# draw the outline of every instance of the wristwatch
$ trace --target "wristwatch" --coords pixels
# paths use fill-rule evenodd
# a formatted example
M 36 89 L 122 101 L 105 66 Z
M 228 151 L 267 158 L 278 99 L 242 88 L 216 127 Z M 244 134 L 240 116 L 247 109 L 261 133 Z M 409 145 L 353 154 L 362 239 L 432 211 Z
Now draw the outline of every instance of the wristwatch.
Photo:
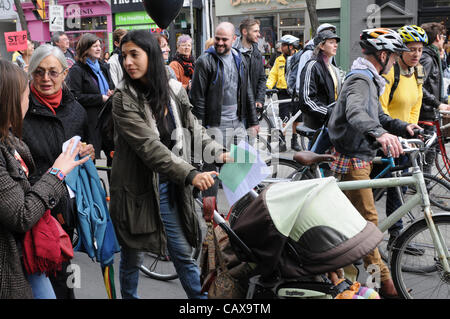
M 60 169 L 56 168 L 51 168 L 48 170 L 48 174 L 49 173 L 56 176 L 59 180 L 63 181 L 64 180 L 66 176 L 64 174 Z

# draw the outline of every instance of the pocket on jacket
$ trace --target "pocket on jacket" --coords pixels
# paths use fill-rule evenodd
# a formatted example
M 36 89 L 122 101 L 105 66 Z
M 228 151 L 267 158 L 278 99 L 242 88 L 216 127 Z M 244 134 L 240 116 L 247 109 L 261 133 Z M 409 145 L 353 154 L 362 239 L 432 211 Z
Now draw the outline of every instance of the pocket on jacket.
M 129 234 L 137 235 L 148 234 L 154 232 L 157 228 L 157 224 L 156 215 L 154 210 L 154 206 L 151 200 L 151 196 L 150 192 L 145 193 L 140 195 L 135 195 L 131 193 L 128 192 L 124 193 L 123 205 L 125 221 L 128 227 Z

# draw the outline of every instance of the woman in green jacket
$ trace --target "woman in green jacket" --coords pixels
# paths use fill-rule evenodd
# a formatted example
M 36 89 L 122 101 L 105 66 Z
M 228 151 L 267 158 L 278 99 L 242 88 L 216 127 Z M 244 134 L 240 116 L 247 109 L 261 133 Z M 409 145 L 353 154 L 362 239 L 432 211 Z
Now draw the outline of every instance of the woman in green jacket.
M 167 248 L 188 298 L 207 298 L 201 292 L 199 269 L 191 257 L 192 247 L 196 246 L 199 233 L 199 222 L 195 211 L 192 191 L 194 186 L 203 191 L 211 187 L 214 183 L 212 176 L 218 172 L 199 173 L 190 163 L 192 149 L 201 151 L 210 157 L 203 157 L 204 162 L 223 162 L 229 159 L 223 147 L 211 140 L 192 114 L 188 96 L 179 82 L 168 79 L 161 51 L 157 41 L 151 33 L 143 30 L 137 30 L 128 33 L 122 40 L 121 45 L 125 80 L 114 95 L 112 112 L 115 128 L 115 149 L 111 177 L 111 201 L 110 210 L 121 247 L 120 279 L 122 298 L 138 298 L 137 289 L 139 274 L 139 267 L 143 259 L 143 250 L 164 256 Z

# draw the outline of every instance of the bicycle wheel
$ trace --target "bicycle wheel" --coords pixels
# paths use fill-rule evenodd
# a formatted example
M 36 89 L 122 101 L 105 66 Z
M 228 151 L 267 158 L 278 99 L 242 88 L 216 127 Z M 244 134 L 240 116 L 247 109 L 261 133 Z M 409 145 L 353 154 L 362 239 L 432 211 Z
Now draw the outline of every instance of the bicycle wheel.
M 270 161 L 266 161 L 266 163 L 269 167 L 271 171 L 271 177 L 275 179 L 285 179 L 293 181 L 298 181 L 302 180 L 315 179 L 314 175 L 309 167 L 300 164 L 293 160 L 286 159 L 282 158 L 274 159 Z
M 174 265 L 170 260 L 170 256 L 158 256 L 152 253 L 145 253 L 143 264 L 139 267 L 140 271 L 150 278 L 157 280 L 164 281 L 168 281 L 173 280 L 178 278 L 178 275 L 175 269 Z M 200 254 L 201 248 L 193 248 L 192 258 L 197 261 Z
M 411 299 L 450 299 L 450 278 L 449 274 L 445 273 L 438 258 L 427 223 L 425 219 L 421 219 L 415 223 L 403 233 L 400 236 L 396 241 L 393 246 L 391 265 L 392 277 L 398 293 L 404 298 Z M 448 247 L 450 243 L 450 214 L 433 216 L 434 224 L 441 234 L 443 239 Z M 425 253 L 420 256 L 409 255 L 404 252 L 407 245 L 413 245 L 425 251 Z M 414 273 L 408 272 L 404 270 L 405 266 L 409 268 L 414 268 L 419 270 Z M 421 269 L 428 271 L 420 271 Z
M 149 252 L 144 253 L 144 260 L 142 264 L 139 268 L 141 272 L 150 278 L 157 280 L 164 281 L 168 281 L 173 280 L 179 278 L 173 263 L 170 260 L 170 258 L 166 252 L 166 256 L 159 256 Z M 199 224 L 199 229 L 197 241 L 197 248 L 192 248 L 192 259 L 198 263 L 200 255 L 201 250 L 202 238 L 202 234 L 201 229 Z
M 426 173 L 424 173 L 424 178 L 429 196 L 431 205 L 439 209 L 440 210 L 450 212 L 450 183 L 446 181 L 438 176 L 434 176 Z M 409 186 L 407 192 L 411 195 L 416 193 L 415 186 Z M 403 176 L 412 176 L 412 173 L 408 172 L 401 175 Z

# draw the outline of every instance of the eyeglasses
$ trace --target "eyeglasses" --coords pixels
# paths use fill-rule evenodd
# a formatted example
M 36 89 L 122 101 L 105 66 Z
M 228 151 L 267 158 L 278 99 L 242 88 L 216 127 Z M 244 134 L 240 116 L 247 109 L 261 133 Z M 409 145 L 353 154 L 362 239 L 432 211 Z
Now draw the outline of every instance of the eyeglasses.
M 54 70 L 47 71 L 43 69 L 38 69 L 33 72 L 33 76 L 39 77 L 40 78 L 44 78 L 46 74 L 48 74 L 50 78 L 55 79 L 59 77 L 65 70 L 58 72 Z

